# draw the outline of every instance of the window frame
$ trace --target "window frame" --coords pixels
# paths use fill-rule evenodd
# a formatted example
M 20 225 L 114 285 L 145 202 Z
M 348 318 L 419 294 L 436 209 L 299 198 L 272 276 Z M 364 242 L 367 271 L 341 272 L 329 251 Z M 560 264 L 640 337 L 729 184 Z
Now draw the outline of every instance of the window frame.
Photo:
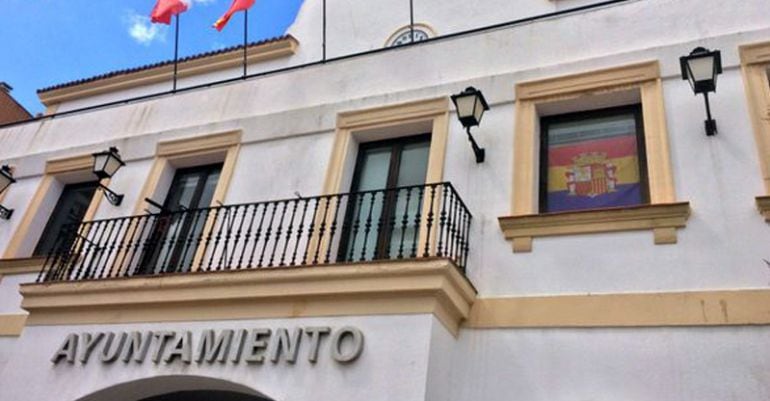
M 549 152 L 548 129 L 550 125 L 555 124 L 578 121 L 596 118 L 609 117 L 627 114 L 634 114 L 636 130 L 637 155 L 639 162 L 639 167 L 641 191 L 641 201 L 639 205 L 650 204 L 650 199 L 647 172 L 646 148 L 641 104 L 630 105 L 574 112 L 540 117 L 540 121 L 539 196 L 539 213 L 552 213 L 548 209 L 547 189 L 548 182 Z
M 749 111 L 753 128 L 759 159 L 761 177 L 765 188 L 765 194 L 756 197 L 756 205 L 758 210 L 770 224 L 770 41 L 743 45 L 739 47 L 741 67 Z
M 534 238 L 543 237 L 639 230 L 652 230 L 655 244 L 676 244 L 678 229 L 685 227 L 690 213 L 689 202 L 677 202 L 672 172 L 660 68 L 657 60 L 631 64 L 518 83 L 515 88 L 515 108 L 513 162 L 513 186 L 510 215 L 498 217 L 498 221 L 505 238 L 512 243 L 513 252 L 531 252 Z M 540 136 L 538 107 L 551 103 L 604 96 L 623 91 L 637 91 L 641 102 L 649 194 L 650 201 L 647 205 L 548 213 L 539 213 L 539 152 Z

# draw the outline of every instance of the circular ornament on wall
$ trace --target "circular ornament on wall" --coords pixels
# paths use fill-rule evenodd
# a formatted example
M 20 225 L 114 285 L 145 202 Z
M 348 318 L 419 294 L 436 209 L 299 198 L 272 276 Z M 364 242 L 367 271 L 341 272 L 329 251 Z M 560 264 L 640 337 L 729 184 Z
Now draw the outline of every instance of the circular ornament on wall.
M 415 23 L 413 33 L 411 25 L 407 25 L 400 28 L 390 36 L 386 42 L 385 47 L 390 47 L 403 45 L 415 42 L 423 41 L 437 36 L 435 30 L 427 24 L 421 23 Z

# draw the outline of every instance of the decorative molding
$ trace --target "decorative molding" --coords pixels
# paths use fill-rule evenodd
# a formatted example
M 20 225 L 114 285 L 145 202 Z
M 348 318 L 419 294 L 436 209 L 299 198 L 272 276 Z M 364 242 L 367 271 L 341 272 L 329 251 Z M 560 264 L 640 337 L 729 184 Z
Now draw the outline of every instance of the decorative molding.
M 86 170 L 91 170 L 93 166 L 94 160 L 92 154 L 84 154 L 65 158 L 49 160 L 46 163 L 45 170 L 45 174 L 49 175 L 53 175 Z
M 34 257 L 30 258 L 6 259 L 0 259 L 0 275 L 12 275 L 16 274 L 39 273 L 42 269 L 46 259 L 45 257 Z
M 759 212 L 765 217 L 766 221 L 770 223 L 770 196 L 760 196 L 756 198 L 756 202 Z
M 26 321 L 28 316 L 27 314 L 0 314 L 0 337 L 16 337 L 20 336 L 25 326 Z
M 214 151 L 215 150 L 222 150 L 240 144 L 242 135 L 241 131 L 233 131 L 202 136 L 178 139 L 157 143 L 156 155 L 159 157 L 166 157 L 170 158 L 181 155 L 189 155 L 197 153 Z
M 453 263 L 445 259 L 423 259 L 417 260 L 380 262 L 283 269 L 261 269 L 219 272 L 206 272 L 107 280 L 21 285 L 22 307 L 30 313 L 27 325 L 105 324 L 139 322 L 202 321 L 240 319 L 403 314 L 434 314 L 450 332 L 457 334 L 460 322 L 469 316 L 472 303 L 475 299 L 475 290 Z
M 743 65 L 770 63 L 770 41 L 766 42 L 743 45 L 739 47 L 740 58 Z
M 604 327 L 641 327 L 770 325 L 770 289 L 740 289 L 738 290 L 678 292 L 574 295 L 477 299 L 473 305 L 469 319 L 464 323 L 463 328 L 546 328 L 569 327 L 591 328 Z
M 551 97 L 568 95 L 577 93 L 584 95 L 595 91 L 627 86 L 657 79 L 661 76 L 658 61 L 650 61 L 640 63 L 581 73 L 521 83 L 516 85 L 516 100 L 534 100 Z
M 527 252 L 531 251 L 532 238 L 564 235 L 639 230 L 653 230 L 654 234 L 655 244 L 672 244 L 677 242 L 676 229 L 684 227 L 690 214 L 690 206 L 688 202 L 649 205 L 569 212 L 549 213 L 520 216 L 499 217 L 499 224 L 506 239 L 513 241 L 514 252 Z
M 337 118 L 337 129 L 371 128 L 384 125 L 404 123 L 413 120 L 422 120 L 441 115 L 449 111 L 449 101 L 448 97 L 437 98 L 403 103 L 360 110 L 350 111 L 340 113 Z
M 173 75 L 173 64 L 141 70 L 136 72 L 120 75 L 49 91 L 39 94 L 39 98 L 44 105 L 48 106 L 101 94 L 134 88 L 171 80 Z M 200 58 L 180 63 L 178 70 L 179 77 L 183 78 L 237 67 L 241 65 L 243 61 L 242 47 L 241 50 L 218 54 L 208 57 Z M 249 48 L 247 57 L 250 64 L 291 56 L 295 54 L 299 44 L 297 40 L 291 37 L 267 43 Z

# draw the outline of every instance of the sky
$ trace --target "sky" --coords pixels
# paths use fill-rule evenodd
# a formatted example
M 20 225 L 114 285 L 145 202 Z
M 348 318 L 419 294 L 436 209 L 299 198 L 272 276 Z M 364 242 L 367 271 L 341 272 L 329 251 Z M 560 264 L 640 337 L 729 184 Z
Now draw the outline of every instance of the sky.
M 36 90 L 57 84 L 101 74 L 111 71 L 173 59 L 174 49 L 174 26 L 151 24 L 148 18 L 156 0 L 0 0 L 0 81 L 5 81 L 14 88 L 12 95 L 33 114 L 44 111 L 37 97 Z M 237 13 L 221 33 L 210 27 L 230 6 L 232 0 L 190 0 L 193 4 L 180 20 L 180 57 L 242 44 L 243 38 L 243 15 Z M 303 0 L 258 0 L 249 13 L 249 42 L 283 35 L 294 19 Z

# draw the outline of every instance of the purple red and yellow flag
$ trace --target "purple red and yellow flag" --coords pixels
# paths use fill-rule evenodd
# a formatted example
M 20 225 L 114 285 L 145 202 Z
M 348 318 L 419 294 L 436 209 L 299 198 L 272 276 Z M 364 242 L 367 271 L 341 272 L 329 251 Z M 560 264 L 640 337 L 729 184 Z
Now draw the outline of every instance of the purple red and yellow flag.
M 549 212 L 636 205 L 642 202 L 641 185 L 635 121 L 632 115 L 624 120 L 574 126 L 549 131 L 547 203 Z
M 213 24 L 213 27 L 219 31 L 222 31 L 231 18 L 235 13 L 239 11 L 243 11 L 247 10 L 255 4 L 255 0 L 234 0 L 227 12 Z

